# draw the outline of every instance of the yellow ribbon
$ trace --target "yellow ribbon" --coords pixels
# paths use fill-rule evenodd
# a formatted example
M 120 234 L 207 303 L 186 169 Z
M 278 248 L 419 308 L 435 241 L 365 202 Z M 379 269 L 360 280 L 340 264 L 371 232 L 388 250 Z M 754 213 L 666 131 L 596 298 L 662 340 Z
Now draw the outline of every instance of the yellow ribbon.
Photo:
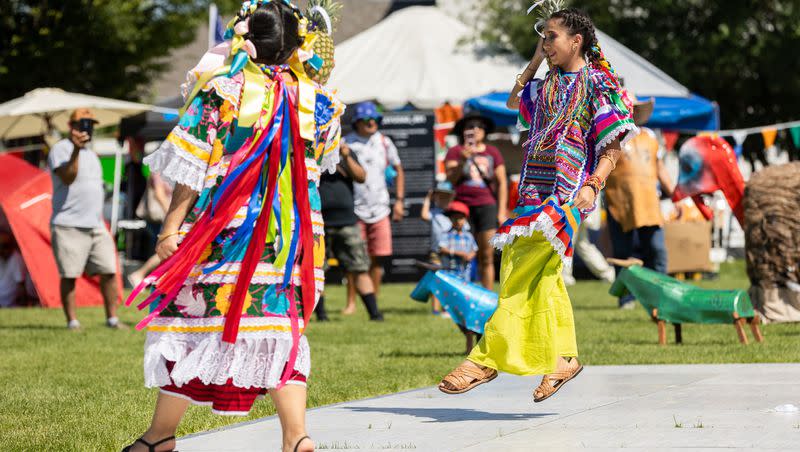
M 290 57 L 289 64 L 291 70 L 298 79 L 298 109 L 300 132 L 301 137 L 306 140 L 311 141 L 315 140 L 315 133 L 316 129 L 315 124 L 314 117 L 316 97 L 316 89 L 312 81 L 307 75 L 303 64 L 300 60 L 297 51 Z M 308 34 L 302 47 L 305 48 L 309 42 L 312 47 L 313 43 L 317 36 L 313 34 Z M 303 150 L 295 150 L 298 152 L 303 152 Z
M 287 263 L 291 247 L 292 235 L 292 226 L 293 204 L 294 206 L 291 167 L 291 154 L 287 159 L 286 164 L 282 171 L 278 185 L 280 208 L 281 215 L 280 222 L 280 249 L 274 262 L 275 268 L 283 268 Z M 277 232 L 273 230 L 277 222 L 270 222 L 270 227 L 269 232 L 274 237 Z M 299 218 L 296 218 L 297 223 L 296 227 L 299 228 Z M 268 238 L 267 242 L 271 241 Z
M 249 59 L 243 70 L 244 78 L 244 85 L 240 104 L 238 122 L 238 127 L 248 128 L 253 127 L 261 115 L 267 95 L 267 80 L 265 75 L 257 65 Z

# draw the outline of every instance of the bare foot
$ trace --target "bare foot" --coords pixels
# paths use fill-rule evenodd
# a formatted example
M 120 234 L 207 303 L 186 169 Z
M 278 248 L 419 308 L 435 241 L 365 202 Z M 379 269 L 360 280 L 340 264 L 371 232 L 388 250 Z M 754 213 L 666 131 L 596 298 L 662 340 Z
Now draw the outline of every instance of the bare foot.
M 356 306 L 354 305 L 348 305 L 341 311 L 342 315 L 346 315 L 346 316 L 354 314 L 356 311 Z

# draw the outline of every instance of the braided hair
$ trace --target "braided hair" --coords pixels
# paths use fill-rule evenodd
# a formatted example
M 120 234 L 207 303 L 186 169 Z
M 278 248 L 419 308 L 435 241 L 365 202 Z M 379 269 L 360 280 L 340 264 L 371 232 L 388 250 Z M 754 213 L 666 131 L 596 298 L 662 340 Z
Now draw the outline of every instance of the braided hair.
M 550 19 L 560 19 L 563 26 L 569 30 L 570 34 L 575 35 L 580 34 L 583 38 L 583 42 L 581 51 L 587 58 L 593 67 L 605 73 L 613 83 L 617 89 L 622 88 L 619 79 L 614 69 L 608 61 L 602 51 L 597 40 L 595 27 L 590 17 L 584 11 L 571 7 L 557 11 L 551 15 Z

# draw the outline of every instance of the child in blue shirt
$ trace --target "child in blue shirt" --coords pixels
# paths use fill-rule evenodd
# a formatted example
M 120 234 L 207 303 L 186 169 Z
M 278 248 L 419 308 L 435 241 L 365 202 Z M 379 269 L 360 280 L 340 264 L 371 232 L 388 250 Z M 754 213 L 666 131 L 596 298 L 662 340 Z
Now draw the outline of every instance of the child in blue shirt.
M 478 249 L 477 243 L 471 233 L 465 229 L 470 210 L 463 202 L 454 201 L 447 207 L 447 214 L 452 224 L 451 229 L 442 235 L 439 241 L 438 249 L 442 262 L 442 268 L 455 274 L 466 281 L 470 281 L 471 277 L 472 264 Z

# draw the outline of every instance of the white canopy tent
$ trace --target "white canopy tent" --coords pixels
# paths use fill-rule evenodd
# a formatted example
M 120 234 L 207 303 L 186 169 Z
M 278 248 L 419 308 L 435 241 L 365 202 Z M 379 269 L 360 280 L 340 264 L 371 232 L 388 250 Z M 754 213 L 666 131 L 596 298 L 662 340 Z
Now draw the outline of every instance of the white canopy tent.
M 521 57 L 490 55 L 481 43 L 473 40 L 473 30 L 438 7 L 409 7 L 392 14 L 380 23 L 337 46 L 336 53 L 337 65 L 328 85 L 337 90 L 342 101 L 349 103 L 373 99 L 390 108 L 402 107 L 409 102 L 420 108 L 436 108 L 446 101 L 461 103 L 470 98 L 495 91 L 508 91 L 526 63 Z M 626 82 L 626 86 L 639 97 L 659 96 L 670 97 L 685 97 L 690 94 L 689 90 L 647 61 L 609 36 L 598 31 L 598 38 L 606 56 Z M 544 65 L 539 72 L 540 76 L 544 74 Z M 531 33 L 535 33 L 531 23 Z
M 337 90 L 342 102 L 349 103 L 373 99 L 390 108 L 402 107 L 410 102 L 419 108 L 436 108 L 446 101 L 461 103 L 471 97 L 495 90 L 508 89 L 524 63 L 521 59 L 491 56 L 480 52 L 479 46 L 471 44 L 458 45 L 462 38 L 470 37 L 471 31 L 466 25 L 445 13 L 439 7 L 408 7 L 392 14 L 378 24 L 337 46 L 336 51 L 336 66 L 328 85 Z
M 147 111 L 160 111 L 166 113 L 174 112 L 174 110 L 155 106 L 100 97 L 67 92 L 57 88 L 41 88 L 30 91 L 22 97 L 0 104 L 0 140 L 43 135 L 48 135 L 57 130 L 63 133 L 67 131 L 69 118 L 72 111 L 78 108 L 91 108 L 98 122 L 97 127 L 116 125 L 124 117 Z M 122 160 L 122 147 L 115 143 L 116 148 L 114 182 L 112 201 L 111 223 L 112 233 L 116 232 L 119 214 L 119 200 Z
M 103 127 L 117 124 L 124 117 L 147 111 L 155 111 L 161 108 L 149 105 L 81 94 L 67 92 L 57 88 L 40 88 L 28 92 L 22 97 L 8 101 L 0 105 L 0 139 L 7 139 L 44 135 L 50 132 L 51 127 L 62 132 L 67 132 L 69 115 L 77 108 L 91 108 L 99 122 L 98 127 Z M 170 109 L 163 109 L 165 113 Z

